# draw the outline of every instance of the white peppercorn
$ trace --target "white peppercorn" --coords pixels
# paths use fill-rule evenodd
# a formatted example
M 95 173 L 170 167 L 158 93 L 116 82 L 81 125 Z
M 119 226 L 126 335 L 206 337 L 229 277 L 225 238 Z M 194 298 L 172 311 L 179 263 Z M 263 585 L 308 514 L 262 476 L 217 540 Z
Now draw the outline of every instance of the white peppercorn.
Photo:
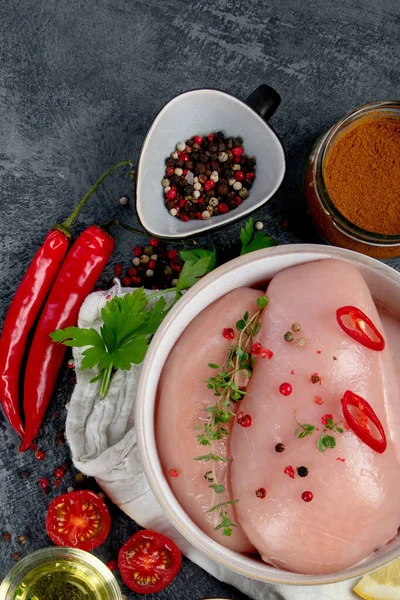
M 233 186 L 235 184 L 236 180 L 235 178 L 230 178 L 228 181 L 228 185 L 231 186 Z
M 175 175 L 180 176 L 178 177 L 182 176 L 183 172 L 183 169 L 179 167 L 176 167 L 174 171 Z
M 214 181 L 215 183 L 219 181 L 219 175 L 217 171 L 213 171 L 210 176 L 210 180 Z
M 179 156 L 177 152 L 175 151 L 171 153 L 171 158 L 175 159 L 175 160 L 179 158 Z
M 132 259 L 132 264 L 135 266 L 139 266 L 140 264 L 140 259 L 137 257 L 136 257 Z
M 204 210 L 206 211 L 203 211 L 201 215 L 203 220 L 208 220 L 211 216 L 210 212 L 208 210 Z
M 225 152 L 221 152 L 220 154 L 219 152 L 218 158 L 220 162 L 226 162 L 228 159 L 228 154 Z
M 143 264 L 147 264 L 150 260 L 150 256 L 143 254 L 140 258 L 140 262 Z
M 194 183 L 194 187 L 193 185 L 195 191 L 198 191 L 202 189 L 202 185 L 198 182 Z
M 235 181 L 235 183 L 233 185 L 233 189 L 237 191 L 241 190 L 242 186 L 242 183 L 239 181 Z
M 171 283 L 173 287 L 174 286 L 175 287 L 177 285 L 178 281 L 178 279 L 174 278 L 176 279 L 173 279 Z
M 263 229 L 264 226 L 262 222 L 261 221 L 257 221 L 255 224 L 255 229 L 259 231 Z
M 170 192 L 171 187 L 170 186 L 166 186 L 165 188 L 164 186 L 164 191 L 166 194 L 169 190 Z
M 161 183 L 162 183 L 162 186 L 165 187 L 170 186 L 170 180 L 168 178 L 164 178 Z
M 155 262 L 158 258 L 158 255 L 156 254 L 152 254 L 150 257 L 151 260 L 155 260 Z
M 242 167 L 238 164 L 233 164 L 232 167 L 231 167 L 233 171 L 239 171 L 241 168 Z
M 199 190 L 195 190 L 193 193 L 193 198 L 198 199 L 200 196 L 200 192 Z
M 150 277 L 154 276 L 154 271 L 152 269 L 148 269 L 146 272 L 146 276 L 149 277 Z
M 128 197 L 124 196 L 122 197 L 121 197 L 119 201 L 121 205 L 127 205 L 129 201 Z
M 184 152 L 186 148 L 186 143 L 182 141 L 181 141 L 177 143 L 176 148 L 178 152 Z
M 211 207 L 214 207 L 218 206 L 219 202 L 220 201 L 216 198 L 214 197 L 210 199 L 209 203 Z
M 171 210 L 170 208 L 170 212 L 169 210 L 171 216 L 176 216 L 178 212 L 176 208 L 172 208 Z

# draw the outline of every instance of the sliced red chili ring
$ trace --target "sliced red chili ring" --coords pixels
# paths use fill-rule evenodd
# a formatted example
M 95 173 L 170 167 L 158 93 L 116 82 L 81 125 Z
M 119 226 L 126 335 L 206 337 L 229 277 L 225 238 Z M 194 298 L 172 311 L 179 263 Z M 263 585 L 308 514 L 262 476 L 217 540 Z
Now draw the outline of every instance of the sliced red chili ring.
M 382 351 L 385 347 L 385 341 L 382 335 L 368 316 L 362 311 L 356 307 L 352 306 L 344 306 L 337 309 L 336 314 L 337 321 L 340 327 L 352 338 L 367 348 L 377 351 Z M 348 326 L 343 319 L 349 317 L 354 328 Z M 375 339 L 370 336 L 367 328 L 369 328 L 370 332 L 375 336 Z
M 383 453 L 387 447 L 387 442 L 384 429 L 378 417 L 371 406 L 366 400 L 348 389 L 341 400 L 343 414 L 349 426 L 361 441 L 362 441 L 377 453 Z M 372 423 L 378 431 L 380 438 L 377 438 L 372 435 L 368 424 L 368 420 Z M 358 420 L 349 410 L 351 406 L 355 407 L 360 411 Z

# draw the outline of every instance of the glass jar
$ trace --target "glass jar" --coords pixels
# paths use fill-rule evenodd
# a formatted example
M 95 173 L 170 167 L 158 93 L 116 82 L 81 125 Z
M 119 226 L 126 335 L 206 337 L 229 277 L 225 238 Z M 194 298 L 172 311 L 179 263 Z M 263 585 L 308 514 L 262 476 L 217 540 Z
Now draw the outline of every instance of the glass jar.
M 65 547 L 49 547 L 35 552 L 19 561 L 11 570 L 0 585 L 0 600 L 29 600 L 35 596 L 36 590 L 40 587 L 40 600 L 63 600 L 65 591 L 65 598 L 80 598 L 80 590 L 84 589 L 87 593 L 81 596 L 91 600 L 122 600 L 122 594 L 114 576 L 104 563 L 91 554 L 78 549 Z M 63 583 L 64 589 L 60 592 L 55 585 L 55 576 L 67 576 Z
M 306 164 L 303 182 L 303 194 L 306 200 L 307 208 L 315 227 L 322 238 L 330 244 L 363 253 L 376 258 L 391 258 L 400 256 L 400 233 L 395 235 L 384 235 L 362 229 L 350 221 L 340 213 L 328 194 L 324 180 L 324 164 L 328 153 L 344 130 L 359 119 L 369 117 L 400 118 L 400 101 L 381 101 L 364 105 L 355 109 L 346 115 L 323 136 L 316 143 L 309 156 Z

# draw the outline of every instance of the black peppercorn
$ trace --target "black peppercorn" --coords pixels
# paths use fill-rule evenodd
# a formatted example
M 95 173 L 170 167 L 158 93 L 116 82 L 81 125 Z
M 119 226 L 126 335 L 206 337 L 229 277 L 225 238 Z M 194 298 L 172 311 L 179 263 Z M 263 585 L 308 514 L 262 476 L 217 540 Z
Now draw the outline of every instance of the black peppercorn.
M 171 185 L 177 185 L 179 183 L 180 179 L 178 175 L 173 174 L 170 178 L 170 181 Z
M 210 197 L 215 197 L 215 193 L 216 194 L 214 189 L 211 189 L 206 192 L 207 197 L 212 198 Z
M 184 190 L 184 194 L 187 196 L 192 195 L 194 190 L 194 186 L 189 184 L 185 186 Z
M 214 143 L 212 143 L 209 148 L 210 152 L 212 153 L 216 153 L 218 150 L 218 144 Z
M 220 142 L 218 146 L 218 151 L 220 152 L 224 152 L 226 149 L 226 144 L 222 142 Z
M 174 208 L 175 207 L 175 203 L 172 199 L 171 201 L 167 201 L 165 204 L 168 210 L 170 210 Z
M 306 477 L 308 474 L 308 469 L 306 467 L 302 466 L 301 466 L 296 469 L 299 476 L 302 477 Z
M 187 169 L 192 170 L 194 165 L 195 164 L 191 161 L 188 161 L 186 164 Z
M 229 200 L 228 203 L 228 205 L 230 209 L 234 209 L 237 208 L 238 204 L 236 200 Z
M 201 175 L 206 173 L 207 169 L 204 163 L 198 163 L 195 168 L 195 172 L 197 175 Z
M 227 142 L 226 143 L 226 148 L 228 149 L 232 149 L 233 145 L 233 141 L 232 138 L 228 138 Z
M 221 196 L 225 196 L 228 194 L 229 190 L 228 186 L 225 184 L 219 184 L 217 188 L 217 194 Z
M 175 165 L 180 168 L 183 168 L 185 164 L 185 161 L 182 159 L 178 159 L 175 161 Z
M 286 448 L 285 444 L 281 443 L 279 443 L 275 445 L 275 451 L 279 453 L 284 452 Z

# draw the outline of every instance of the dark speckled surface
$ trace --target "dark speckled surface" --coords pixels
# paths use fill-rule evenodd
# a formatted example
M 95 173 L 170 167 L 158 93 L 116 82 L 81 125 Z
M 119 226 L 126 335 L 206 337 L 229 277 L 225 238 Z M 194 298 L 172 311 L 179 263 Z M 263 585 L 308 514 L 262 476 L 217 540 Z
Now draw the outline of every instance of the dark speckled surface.
M 152 119 L 165 102 L 181 91 L 196 87 L 219 87 L 244 99 L 260 83 L 269 83 L 281 93 L 283 103 L 271 121 L 286 150 L 287 172 L 282 187 L 270 203 L 256 215 L 264 221 L 265 229 L 283 243 L 317 240 L 303 219 L 299 219 L 301 171 L 312 142 L 345 112 L 367 101 L 398 98 L 400 5 L 396 0 L 281 1 L 217 0 L 203 3 L 192 0 L 73 0 L 1 0 L 0 15 L 0 322 L 29 261 L 53 223 L 66 217 L 80 197 L 109 165 L 126 157 L 136 161 L 140 146 Z M 43 525 L 48 500 L 74 484 L 75 472 L 69 469 L 59 488 L 53 488 L 48 497 L 39 490 L 38 477 L 52 477 L 52 470 L 68 458 L 68 447 L 56 445 L 56 432 L 62 430 L 66 412 L 64 406 L 73 387 L 65 367 L 38 444 L 47 453 L 44 462 L 16 452 L 17 439 L 1 417 L 0 423 L 0 532 L 13 534 L 11 543 L 0 539 L 0 578 L 13 564 L 12 552 L 24 555 L 48 544 Z M 131 180 L 121 171 L 108 180 L 82 213 L 75 231 L 94 221 L 102 222 L 114 216 L 137 225 L 133 202 L 126 209 L 117 203 L 121 195 L 132 197 Z M 184 598 L 196 600 L 205 596 L 242 597 L 185 560 L 183 571 L 169 588 L 157 596 L 161 600 Z M 111 537 L 96 554 L 106 560 L 115 557 L 118 548 L 136 528 L 120 511 L 112 509 L 115 518 Z M 209 236 L 228 256 L 233 253 L 241 222 Z M 132 245 L 143 240 L 117 230 L 115 261 L 130 262 Z M 21 545 L 16 536 L 25 535 L 28 543 Z M 25 470 L 31 471 L 28 480 L 20 477 Z M 104 281 L 112 276 L 109 266 Z

